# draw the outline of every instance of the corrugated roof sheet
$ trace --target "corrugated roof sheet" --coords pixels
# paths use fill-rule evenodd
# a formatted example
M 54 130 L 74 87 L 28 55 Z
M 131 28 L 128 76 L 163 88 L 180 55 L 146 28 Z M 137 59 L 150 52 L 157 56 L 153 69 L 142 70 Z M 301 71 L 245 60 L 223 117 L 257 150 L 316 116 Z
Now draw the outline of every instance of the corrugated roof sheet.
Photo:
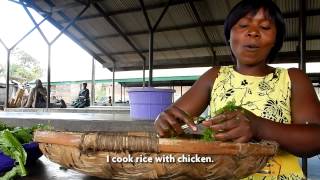
M 142 69 L 142 58 L 139 54 L 139 51 L 148 60 L 149 34 L 149 30 L 138 0 L 119 0 L 115 1 L 107 0 L 92 1 L 102 8 L 103 15 L 92 4 L 74 25 L 67 31 L 94 56 L 107 67 L 112 69 L 114 60 L 116 64 L 116 70 Z M 189 1 L 183 0 L 172 0 L 171 4 L 154 34 L 154 68 L 173 67 L 206 66 L 212 65 L 213 57 L 210 46 L 201 28 L 201 23 L 197 19 L 190 6 Z M 218 59 L 222 64 L 227 63 L 231 63 L 229 48 L 225 46 L 223 27 L 224 20 L 230 9 L 241 0 L 191 0 L 195 7 L 198 13 Z M 286 40 L 281 50 L 281 54 L 276 62 L 287 62 L 298 61 L 299 57 L 296 52 L 299 41 L 299 0 L 274 0 L 286 17 L 285 21 L 287 30 Z M 48 11 L 55 9 L 60 9 L 61 11 L 53 13 L 52 17 L 56 22 L 53 23 L 64 26 L 82 10 L 88 0 L 69 0 L 65 1 L 53 0 L 42 1 L 40 0 L 35 0 L 34 3 L 43 10 Z M 320 58 L 319 44 L 320 38 L 320 0 L 307 0 L 307 27 L 307 50 L 312 52 L 307 52 L 313 59 Z M 143 0 L 152 25 L 154 25 L 169 0 Z M 104 17 L 104 15 L 109 17 L 125 35 L 130 42 L 127 42 L 116 29 Z M 135 47 L 138 51 L 134 51 Z

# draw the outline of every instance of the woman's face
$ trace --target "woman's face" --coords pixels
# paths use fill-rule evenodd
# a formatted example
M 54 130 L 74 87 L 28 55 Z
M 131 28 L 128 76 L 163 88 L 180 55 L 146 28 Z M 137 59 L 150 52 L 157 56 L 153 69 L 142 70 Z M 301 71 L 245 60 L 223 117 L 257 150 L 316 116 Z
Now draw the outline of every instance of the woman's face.
M 262 8 L 254 15 L 251 13 L 247 14 L 246 16 L 242 18 L 232 27 L 230 37 L 230 43 L 231 49 L 238 63 L 246 65 L 253 65 L 262 63 L 266 63 L 266 59 L 275 43 L 276 37 L 276 27 L 273 21 L 268 17 L 268 13 Z

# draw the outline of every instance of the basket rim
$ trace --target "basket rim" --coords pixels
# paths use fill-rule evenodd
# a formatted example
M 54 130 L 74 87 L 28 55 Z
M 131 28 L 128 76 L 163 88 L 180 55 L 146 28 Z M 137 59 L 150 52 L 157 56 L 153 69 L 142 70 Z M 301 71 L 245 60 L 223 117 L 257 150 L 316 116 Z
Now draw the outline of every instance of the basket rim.
M 154 143 L 157 147 L 153 148 L 153 151 L 157 153 L 163 152 L 168 153 L 179 153 L 200 154 L 204 154 L 237 155 L 251 155 L 272 156 L 276 154 L 278 149 L 278 144 L 273 141 L 264 141 L 256 143 L 244 143 L 224 142 L 218 141 L 208 142 L 201 140 L 183 139 L 161 138 L 156 138 L 156 143 Z M 69 146 L 73 146 L 83 150 L 83 149 L 88 150 L 90 149 L 108 151 L 114 151 L 116 150 L 103 147 L 99 147 L 93 146 L 104 140 L 103 138 L 99 139 L 102 136 L 109 136 L 107 141 L 112 141 L 113 136 L 118 133 L 106 132 L 85 132 L 63 131 L 45 131 L 41 130 L 34 133 L 34 140 L 40 143 L 57 144 Z M 144 138 L 143 141 L 150 139 L 150 134 L 143 132 L 125 132 L 123 136 L 121 136 L 120 141 L 126 145 L 134 140 Z M 137 150 L 127 149 L 127 146 L 115 151 L 145 151 L 143 150 Z M 90 146 L 88 147 L 84 147 L 84 139 L 88 139 Z

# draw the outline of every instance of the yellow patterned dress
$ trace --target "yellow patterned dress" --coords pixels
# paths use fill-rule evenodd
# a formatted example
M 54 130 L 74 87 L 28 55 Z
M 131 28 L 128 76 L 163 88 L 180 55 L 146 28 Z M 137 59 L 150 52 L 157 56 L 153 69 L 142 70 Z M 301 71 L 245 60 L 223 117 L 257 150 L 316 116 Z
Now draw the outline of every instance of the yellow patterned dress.
M 210 115 L 211 117 L 215 116 L 215 112 L 219 109 L 225 106 L 227 102 L 235 100 L 237 105 L 249 110 L 258 116 L 280 123 L 291 124 L 291 118 L 290 99 L 291 95 L 291 83 L 287 69 L 280 68 L 276 68 L 274 72 L 262 77 L 243 75 L 234 70 L 233 66 L 222 66 L 212 88 L 210 104 Z M 279 179 L 288 180 L 304 179 L 304 176 L 296 156 L 280 150 L 280 151 L 274 158 L 270 159 L 265 168 L 253 175 L 244 179 L 253 180 L 275 180 Z

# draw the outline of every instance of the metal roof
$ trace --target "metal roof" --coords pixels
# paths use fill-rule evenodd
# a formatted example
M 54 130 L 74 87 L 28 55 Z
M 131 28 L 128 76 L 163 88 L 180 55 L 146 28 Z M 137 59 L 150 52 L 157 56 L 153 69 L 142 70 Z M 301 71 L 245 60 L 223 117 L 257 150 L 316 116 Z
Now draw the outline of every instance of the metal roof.
M 143 65 L 143 61 L 148 59 L 149 35 L 149 29 L 140 4 L 141 0 L 53 0 L 24 0 L 23 2 L 37 11 L 42 15 L 51 14 L 48 20 L 61 30 L 65 27 L 89 4 L 89 8 L 67 29 L 66 34 L 85 49 L 94 57 L 107 68 L 112 69 L 115 62 L 115 71 L 126 70 L 133 70 L 142 69 Z M 222 65 L 231 63 L 230 53 L 224 41 L 223 30 L 223 25 L 225 17 L 230 10 L 239 0 L 172 0 L 169 7 L 163 17 L 155 31 L 154 42 L 154 57 L 153 68 L 167 68 L 205 66 L 212 66 L 214 63 Z M 283 12 L 287 29 L 287 33 L 283 47 L 275 63 L 286 63 L 299 62 L 299 53 L 297 52 L 299 41 L 299 0 L 273 0 Z M 308 0 L 306 7 L 306 58 L 306 62 L 313 62 L 319 60 L 320 54 L 320 4 L 319 0 Z M 154 25 L 168 3 L 168 0 L 143 0 L 145 8 L 150 19 L 151 25 Z
M 154 84 L 153 84 L 155 87 L 160 86 L 190 86 L 200 77 L 198 76 L 170 76 L 166 77 L 155 77 L 153 78 Z M 128 78 L 124 79 L 115 79 L 115 83 L 116 82 L 126 87 L 141 87 L 143 79 L 141 78 Z M 51 85 L 56 85 L 75 84 L 81 84 L 82 82 L 86 82 L 91 83 L 91 80 L 80 80 L 78 81 L 66 81 L 52 82 Z M 100 80 L 95 80 L 95 84 L 99 84 L 104 83 L 109 84 L 107 83 L 112 83 L 112 79 L 102 79 Z

